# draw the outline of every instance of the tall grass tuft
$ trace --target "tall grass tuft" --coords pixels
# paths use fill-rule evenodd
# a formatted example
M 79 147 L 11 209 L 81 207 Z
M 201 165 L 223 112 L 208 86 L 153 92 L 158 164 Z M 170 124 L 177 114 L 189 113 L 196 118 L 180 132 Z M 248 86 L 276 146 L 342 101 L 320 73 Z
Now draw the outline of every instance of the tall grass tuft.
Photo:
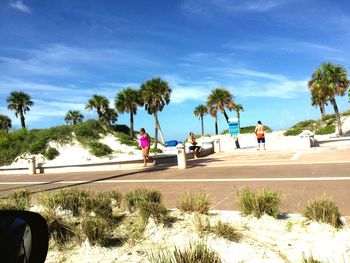
M 209 217 L 205 217 L 203 220 L 203 217 L 199 215 L 195 215 L 194 221 L 195 227 L 197 231 L 201 236 L 211 234 L 227 239 L 234 242 L 238 242 L 241 238 L 242 235 L 230 224 L 225 222 L 220 221 L 222 220 L 217 221 L 213 226 L 211 223 Z
M 69 221 L 68 220 L 57 215 L 54 211 L 49 211 L 51 212 L 45 212 L 43 215 L 47 222 L 50 239 L 52 239 L 59 247 L 63 247 L 75 239 L 78 239 L 78 233 L 79 233 L 74 223 Z
M 12 210 L 28 210 L 30 207 L 30 198 L 28 190 L 24 189 L 20 189 L 10 193 L 6 198 L 2 199 L 0 199 L 0 209 L 5 210 L 5 209 Z
M 333 200 L 328 199 L 324 196 L 318 199 L 314 199 L 309 201 L 303 213 L 306 218 L 319 222 L 327 223 L 331 225 L 336 228 L 340 228 L 343 224 L 341 220 L 341 215 L 338 208 Z
M 55 209 L 60 208 L 64 210 L 68 210 L 71 211 L 73 216 L 79 216 L 82 210 L 89 208 L 91 205 L 92 196 L 92 192 L 88 190 L 76 188 L 70 188 L 68 189 L 63 189 L 54 193 L 43 196 L 40 200 L 42 205 L 50 209 Z
M 111 237 L 112 227 L 112 223 L 108 220 L 104 218 L 100 217 L 90 217 L 86 216 L 83 220 L 81 225 L 82 229 L 82 233 L 86 236 L 92 246 L 98 244 L 102 246 L 106 246 Z
M 132 216 L 129 216 L 127 222 L 126 220 L 125 229 L 125 237 L 128 241 L 130 244 L 134 244 L 139 241 L 143 238 L 144 232 L 146 228 L 147 223 L 140 217 L 131 215 Z
M 183 212 L 197 212 L 202 214 L 206 214 L 210 211 L 211 201 L 209 195 L 204 193 L 185 193 L 182 197 L 177 200 L 177 208 L 179 209 Z
M 139 209 L 139 213 L 142 219 L 146 222 L 148 221 L 149 217 L 153 218 L 157 224 L 161 223 L 165 223 L 168 219 L 168 211 L 166 207 L 161 203 L 158 203 L 144 201 L 140 203 Z
M 161 193 L 158 191 L 153 189 L 141 188 L 137 188 L 135 189 L 130 191 L 126 193 L 124 198 L 129 212 L 133 212 L 138 208 L 139 208 L 141 203 L 149 202 L 154 203 L 161 203 Z
M 222 261 L 218 253 L 213 250 L 206 245 L 203 241 L 199 241 L 189 245 L 186 249 L 180 249 L 176 247 L 173 251 L 165 250 L 160 251 L 157 253 L 152 252 L 148 254 L 148 258 L 151 263 L 221 263 Z
M 253 215 L 258 218 L 265 214 L 272 216 L 275 218 L 277 218 L 279 214 L 279 207 L 281 203 L 281 199 L 278 192 L 276 191 L 265 189 L 258 192 L 254 192 L 248 189 L 245 189 L 238 193 L 238 198 L 239 196 L 238 202 L 239 208 L 243 215 Z
M 303 254 L 302 261 L 302 263 L 324 263 L 321 261 L 316 259 L 311 255 L 308 257 L 305 256 L 305 254 Z

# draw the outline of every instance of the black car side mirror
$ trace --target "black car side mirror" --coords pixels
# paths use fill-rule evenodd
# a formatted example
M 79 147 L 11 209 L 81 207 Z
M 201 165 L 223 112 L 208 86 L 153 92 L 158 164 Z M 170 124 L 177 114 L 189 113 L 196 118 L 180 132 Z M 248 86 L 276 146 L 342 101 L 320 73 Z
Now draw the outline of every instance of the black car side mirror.
M 48 244 L 49 238 L 46 220 L 39 214 L 27 211 L 2 210 L 0 213 L 0 261 L 8 263 L 40 263 L 45 262 L 48 249 Z

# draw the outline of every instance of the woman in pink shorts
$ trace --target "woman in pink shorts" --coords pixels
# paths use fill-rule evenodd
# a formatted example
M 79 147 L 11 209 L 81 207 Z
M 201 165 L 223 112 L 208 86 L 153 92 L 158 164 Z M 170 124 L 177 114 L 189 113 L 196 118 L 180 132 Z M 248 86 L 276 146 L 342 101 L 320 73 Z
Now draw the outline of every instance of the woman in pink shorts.
M 142 150 L 142 154 L 144 162 L 144 167 L 148 166 L 147 165 L 147 161 L 149 157 L 150 145 L 150 136 L 146 133 L 144 128 L 141 128 L 140 131 L 140 136 L 141 134 L 140 141 L 140 146 Z

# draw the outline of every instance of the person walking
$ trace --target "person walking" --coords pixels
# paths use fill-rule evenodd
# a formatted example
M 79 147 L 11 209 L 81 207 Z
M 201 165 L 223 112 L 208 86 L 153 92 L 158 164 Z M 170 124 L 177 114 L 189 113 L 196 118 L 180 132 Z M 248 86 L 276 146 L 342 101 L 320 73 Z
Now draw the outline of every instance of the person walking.
M 198 144 L 193 132 L 191 132 L 190 131 L 189 136 L 187 141 L 192 145 L 188 148 L 193 151 L 194 151 L 194 155 L 195 159 L 197 159 L 199 155 L 199 154 L 202 150 L 202 148 L 201 147 L 196 144 Z
M 142 150 L 142 153 L 144 164 L 143 166 L 146 167 L 147 165 L 147 160 L 149 159 L 150 143 L 150 137 L 148 133 L 146 133 L 144 128 L 141 128 L 140 131 L 140 136 L 141 134 L 140 141 L 140 146 Z
M 255 128 L 255 132 L 257 139 L 258 144 L 257 145 L 257 150 L 260 150 L 261 144 L 263 145 L 263 149 L 266 150 L 265 143 L 265 130 L 264 126 L 261 121 L 258 121 L 258 125 Z

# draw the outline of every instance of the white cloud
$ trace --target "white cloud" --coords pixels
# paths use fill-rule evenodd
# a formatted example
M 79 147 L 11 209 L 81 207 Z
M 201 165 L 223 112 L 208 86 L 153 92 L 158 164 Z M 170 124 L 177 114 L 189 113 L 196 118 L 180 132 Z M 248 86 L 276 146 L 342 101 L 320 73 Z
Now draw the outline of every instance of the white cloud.
M 268 40 L 264 39 L 252 39 L 248 42 L 240 42 L 234 41 L 224 44 L 223 47 L 229 49 L 241 51 L 256 52 L 280 52 L 280 51 L 284 52 L 297 53 L 318 54 L 323 57 L 327 54 L 339 54 L 340 50 L 330 45 L 323 44 L 319 43 L 304 41 L 300 41 L 287 38 L 268 38 Z
M 21 12 L 28 13 L 32 13 L 31 8 L 27 5 L 22 2 L 24 1 L 18 0 L 14 1 L 11 1 L 9 4 L 11 7 Z
M 284 0 L 235 0 L 185 0 L 182 4 L 181 8 L 184 14 L 189 15 L 210 16 L 216 13 L 226 13 L 251 12 L 267 12 L 282 5 L 287 2 Z
M 38 49 L 15 50 L 17 54 L 24 54 L 20 57 L 0 56 L 0 70 L 4 72 L 7 71 L 8 75 L 16 75 L 23 76 L 23 74 L 31 75 L 54 76 L 62 77 L 73 76 L 81 76 L 89 70 L 88 74 L 90 75 L 98 70 L 109 70 L 118 66 L 122 67 L 127 65 L 128 66 L 156 65 L 157 64 L 156 60 L 152 60 L 147 58 L 142 54 L 137 51 L 119 48 L 89 48 L 75 47 L 57 44 Z

